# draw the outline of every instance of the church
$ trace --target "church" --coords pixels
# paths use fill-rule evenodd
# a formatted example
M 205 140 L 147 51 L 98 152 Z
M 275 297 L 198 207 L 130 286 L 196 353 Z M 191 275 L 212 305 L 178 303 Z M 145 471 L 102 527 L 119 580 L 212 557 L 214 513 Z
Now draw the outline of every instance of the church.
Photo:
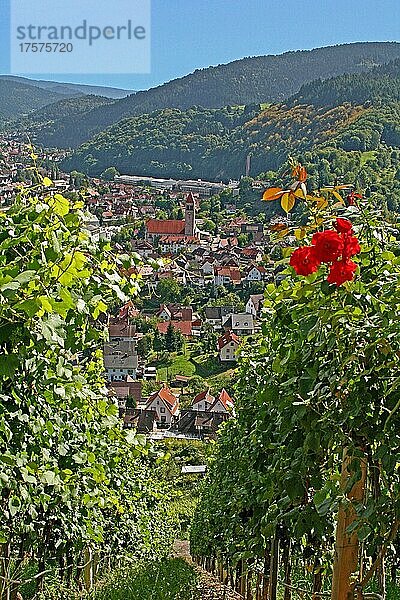
M 191 192 L 187 196 L 185 202 L 185 220 L 163 220 L 151 219 L 146 222 L 146 240 L 152 242 L 168 240 L 171 243 L 189 243 L 199 239 L 200 233 L 196 225 L 196 207 L 195 200 Z

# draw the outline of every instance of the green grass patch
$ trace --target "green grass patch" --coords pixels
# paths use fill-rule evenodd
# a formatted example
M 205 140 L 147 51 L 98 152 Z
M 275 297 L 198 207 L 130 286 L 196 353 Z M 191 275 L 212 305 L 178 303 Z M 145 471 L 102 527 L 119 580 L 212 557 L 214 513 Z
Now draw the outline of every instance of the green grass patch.
M 92 600 L 193 600 L 196 594 L 197 576 L 194 568 L 182 559 L 172 558 L 137 566 L 122 568 L 114 572 L 99 590 L 92 596 Z
M 205 379 L 224 372 L 227 370 L 227 366 L 219 361 L 216 355 L 202 355 L 198 356 L 192 357 L 192 360 L 195 366 L 195 371 L 197 375 Z
M 168 355 L 155 364 L 157 367 L 157 375 L 159 380 L 164 381 L 171 381 L 175 375 L 181 375 L 191 377 L 196 374 L 196 368 L 195 366 L 188 357 L 181 354 L 176 355 Z
M 367 151 L 361 153 L 360 166 L 364 166 L 367 162 L 375 159 L 376 157 L 376 152 L 374 151 Z

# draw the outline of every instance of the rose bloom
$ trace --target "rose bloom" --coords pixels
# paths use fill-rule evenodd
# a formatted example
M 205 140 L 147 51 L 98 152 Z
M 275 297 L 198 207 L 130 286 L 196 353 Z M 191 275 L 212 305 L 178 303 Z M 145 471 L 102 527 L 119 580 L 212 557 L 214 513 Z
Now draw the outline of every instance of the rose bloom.
M 327 278 L 328 283 L 336 284 L 336 286 L 340 286 L 346 281 L 352 281 L 354 278 L 354 274 L 357 267 L 356 263 L 350 260 L 341 260 L 335 262 L 331 265 L 329 274 Z
M 357 237 L 349 235 L 348 235 L 344 237 L 343 256 L 343 258 L 350 258 L 350 257 L 360 253 L 361 249 Z
M 352 231 L 352 224 L 348 219 L 342 218 L 338 218 L 336 219 L 336 223 L 334 226 L 338 233 L 351 233 Z
M 317 259 L 321 262 L 333 262 L 341 255 L 343 248 L 343 238 L 336 232 L 331 230 L 327 230 L 323 232 L 318 232 L 313 235 L 312 242 L 315 248 L 315 252 Z
M 317 271 L 320 263 L 316 257 L 315 248 L 310 246 L 304 246 L 296 249 L 293 253 L 290 258 L 289 264 L 293 267 L 298 275 L 306 276 L 311 274 Z

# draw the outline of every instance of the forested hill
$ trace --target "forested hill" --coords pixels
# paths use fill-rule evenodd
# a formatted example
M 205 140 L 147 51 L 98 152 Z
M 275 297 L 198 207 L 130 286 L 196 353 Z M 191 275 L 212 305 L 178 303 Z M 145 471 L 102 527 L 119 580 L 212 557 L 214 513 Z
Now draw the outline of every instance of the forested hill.
M 206 108 L 218 108 L 230 105 L 242 105 L 283 101 L 299 90 L 303 84 L 319 78 L 323 79 L 346 73 L 357 73 L 367 71 L 375 66 L 383 64 L 400 57 L 400 44 L 393 42 L 371 42 L 340 45 L 305 51 L 289 52 L 276 56 L 264 56 L 241 59 L 227 64 L 195 71 L 191 74 L 146 91 L 139 92 L 108 105 L 93 109 L 78 117 L 73 115 L 59 127 L 57 121 L 42 135 L 37 136 L 37 142 L 48 146 L 75 147 L 87 140 L 100 131 L 126 117 L 148 113 L 165 108 L 178 108 L 182 110 L 195 106 Z
M 291 98 L 286 103 L 274 104 L 262 110 L 260 105 L 239 106 L 222 109 L 208 109 L 197 107 L 186 110 L 167 109 L 122 120 L 81 146 L 63 165 L 67 168 L 85 172 L 91 175 L 98 175 L 109 166 L 115 166 L 121 173 L 186 178 L 199 178 L 215 180 L 238 178 L 243 174 L 247 154 L 252 154 L 252 175 L 276 169 L 286 160 L 288 154 L 301 153 L 329 146 L 347 152 L 359 151 L 364 152 L 390 146 L 400 149 L 400 76 L 396 77 L 396 69 L 400 71 L 400 60 L 385 69 L 377 69 L 370 73 L 347 75 L 310 85 L 308 101 L 301 104 L 298 97 Z M 323 90 L 325 95 L 317 94 L 318 90 Z M 312 92 L 317 100 L 312 102 Z
M 289 104 L 312 104 L 316 106 L 334 106 L 348 102 L 355 104 L 362 104 L 366 102 L 387 101 L 400 101 L 400 58 L 387 64 L 373 69 L 367 74 L 346 74 L 325 80 L 320 79 L 302 86 L 299 92 L 290 99 Z
M 27 84 L 4 79 L 0 79 L 0 119 L 8 119 L 31 111 L 42 107 L 50 103 L 55 102 L 61 98 L 60 94 L 48 90 L 44 90 Z

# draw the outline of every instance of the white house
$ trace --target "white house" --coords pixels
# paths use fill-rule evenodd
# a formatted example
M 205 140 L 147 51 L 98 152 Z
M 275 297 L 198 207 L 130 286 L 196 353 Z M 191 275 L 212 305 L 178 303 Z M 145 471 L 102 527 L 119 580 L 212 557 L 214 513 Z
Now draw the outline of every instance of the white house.
M 222 389 L 218 397 L 210 408 L 210 412 L 226 413 L 233 411 L 234 407 L 234 403 L 232 399 L 225 389 Z
M 146 410 L 151 410 L 156 412 L 156 423 L 163 426 L 170 426 L 174 419 L 179 413 L 179 399 L 172 393 L 168 387 L 164 384 L 162 388 L 158 392 L 154 392 L 148 399 L 146 406 Z
M 228 331 L 222 336 L 218 339 L 219 358 L 221 362 L 231 362 L 237 360 L 236 353 L 240 343 L 240 339 L 234 332 Z
M 132 341 L 120 341 L 116 342 L 110 342 L 104 345 L 104 367 L 106 371 L 108 381 L 124 381 L 129 375 L 132 379 L 136 379 L 136 375 L 138 364 L 138 356 L 136 352 L 135 346 Z
M 247 273 L 246 280 L 250 282 L 262 281 L 266 279 L 267 273 L 265 267 L 261 266 L 251 266 Z
M 198 411 L 209 411 L 214 403 L 216 398 L 210 394 L 210 390 L 208 389 L 198 394 L 194 399 L 192 403 L 192 409 Z
M 258 294 L 254 295 L 250 295 L 246 305 L 246 313 L 247 313 L 251 315 L 255 318 L 259 317 L 261 314 L 262 306 L 264 298 L 264 294 Z
M 214 266 L 216 265 L 216 261 L 206 260 L 203 264 L 201 268 L 202 271 L 204 275 L 213 275 L 214 273 Z
M 254 334 L 255 330 L 253 318 L 252 314 L 246 313 L 233 313 L 226 318 L 223 322 L 223 328 L 227 331 L 232 331 L 238 335 L 250 335 Z

